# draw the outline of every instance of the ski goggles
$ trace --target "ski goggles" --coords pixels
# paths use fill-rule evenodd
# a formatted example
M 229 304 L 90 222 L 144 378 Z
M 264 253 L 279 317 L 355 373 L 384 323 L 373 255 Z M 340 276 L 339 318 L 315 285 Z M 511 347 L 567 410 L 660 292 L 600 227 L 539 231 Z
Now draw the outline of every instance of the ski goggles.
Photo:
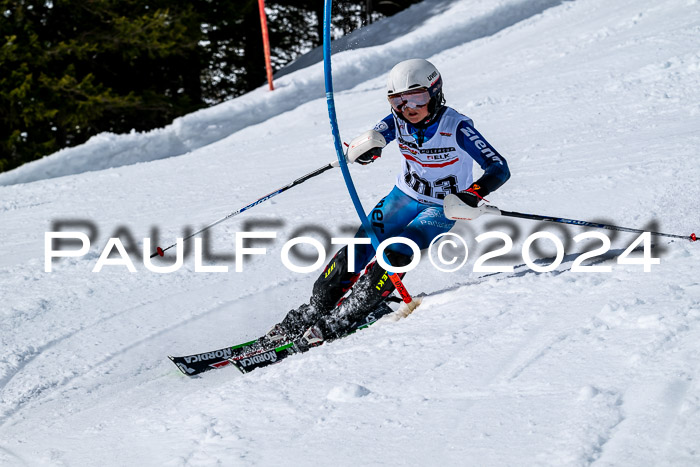
M 388 100 L 394 110 L 399 112 L 403 111 L 405 107 L 416 109 L 417 108 L 423 107 L 429 103 L 430 99 L 429 93 L 427 89 L 418 89 L 390 95 L 388 96 Z

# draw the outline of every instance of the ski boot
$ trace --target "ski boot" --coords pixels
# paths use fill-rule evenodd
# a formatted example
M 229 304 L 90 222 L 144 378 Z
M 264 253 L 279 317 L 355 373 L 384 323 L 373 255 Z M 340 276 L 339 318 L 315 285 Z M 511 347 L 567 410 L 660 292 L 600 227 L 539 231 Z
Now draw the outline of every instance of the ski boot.
M 352 289 L 352 293 L 348 297 L 343 299 L 332 312 L 321 317 L 311 326 L 304 331 L 301 340 L 305 345 L 312 346 L 319 345 L 324 342 L 334 340 L 350 333 L 362 325 L 363 320 L 366 321 L 371 314 L 377 310 L 387 311 L 382 306 L 388 307 L 386 303 L 395 288 L 388 276 L 387 271 L 380 267 L 376 262 L 368 266 L 366 273 L 357 282 Z M 409 257 L 400 257 L 394 253 L 393 258 L 397 265 L 404 265 L 411 261 Z

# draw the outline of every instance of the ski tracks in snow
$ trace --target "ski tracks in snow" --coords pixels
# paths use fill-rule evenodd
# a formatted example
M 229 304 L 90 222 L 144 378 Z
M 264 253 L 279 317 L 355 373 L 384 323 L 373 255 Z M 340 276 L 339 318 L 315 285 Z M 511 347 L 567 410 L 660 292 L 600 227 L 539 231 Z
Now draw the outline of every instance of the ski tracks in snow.
M 196 321 L 223 313 L 238 304 L 244 304 L 250 299 L 284 286 L 289 287 L 295 280 L 287 279 L 279 283 L 251 291 L 233 299 L 219 300 L 213 305 L 202 303 L 202 297 L 211 286 L 203 286 L 203 290 L 191 289 L 169 296 L 144 301 L 127 309 L 122 309 L 89 324 L 64 334 L 38 347 L 25 350 L 9 367 L 0 382 L 0 428 L 8 423 L 14 415 L 33 405 L 51 399 L 60 391 L 74 381 L 98 370 L 105 374 L 107 379 L 88 377 L 91 381 L 79 386 L 91 392 L 103 385 L 109 386 L 110 372 L 132 375 L 136 367 L 139 373 L 163 365 L 170 368 L 166 355 L 174 349 L 166 346 L 166 342 L 175 345 L 192 345 L 178 333 L 185 328 L 194 329 L 193 325 Z M 230 345 L 235 337 L 225 337 L 226 341 L 221 346 Z M 231 317 L 226 315 L 223 319 L 230 330 Z M 211 339 L 202 340 L 202 346 L 211 346 Z M 127 354 L 138 348 L 138 355 L 131 357 Z M 116 360 L 125 360 L 129 363 L 111 363 Z M 211 328 L 212 322 L 208 321 L 207 328 Z M 102 336 L 111 336 L 106 341 Z
M 455 319 L 455 325 L 461 328 L 446 335 L 446 345 L 457 360 L 442 361 L 435 368 L 457 371 L 459 366 L 470 375 L 455 407 L 460 416 L 448 432 L 473 431 L 477 426 L 475 421 L 490 417 L 505 419 L 506 406 L 513 411 L 513 423 L 532 427 L 523 437 L 545 435 L 551 440 L 551 447 L 537 457 L 542 464 L 613 465 L 634 458 L 640 465 L 651 459 L 675 459 L 684 465 L 697 455 L 692 444 L 679 452 L 667 452 L 667 446 L 679 444 L 673 435 L 698 429 L 691 415 L 700 412 L 696 381 L 698 355 L 688 352 L 700 338 L 700 285 L 691 279 L 661 283 L 636 270 L 625 270 L 616 275 L 568 273 L 485 278 L 450 294 L 428 296 L 418 314 L 437 314 L 436 319 L 451 319 L 449 313 L 474 314 L 468 318 Z M 490 442 L 502 428 L 483 426 L 476 429 L 482 445 L 497 448 L 496 441 Z M 670 259 L 664 266 L 666 277 L 691 277 L 690 271 L 674 271 Z M 630 290 L 643 290 L 647 293 L 619 293 L 622 282 L 637 282 Z M 487 406 L 493 399 L 504 405 L 495 416 Z M 521 399 L 533 412 L 528 420 L 522 420 Z M 511 452 L 526 448 L 521 441 L 509 440 Z M 538 297 L 536 290 L 559 291 Z M 500 304 L 496 312 L 485 297 Z M 517 302 L 509 300 L 513 293 L 520 298 Z M 508 288 L 501 287 L 502 280 L 508 280 Z M 537 285 L 543 281 L 549 284 L 543 289 Z M 492 362 L 485 369 L 480 362 Z M 458 294 L 464 301 L 453 301 Z M 649 434 L 640 440 L 638 433 Z
M 545 435 L 551 440 L 550 448 L 537 456 L 538 461 L 544 463 L 587 463 L 598 457 L 614 428 L 623 418 L 621 411 L 621 394 L 613 388 L 604 390 L 582 383 L 572 383 L 566 378 L 552 377 L 553 362 L 572 359 L 569 350 L 586 319 L 584 314 L 574 317 L 565 311 L 565 297 L 531 297 L 517 305 L 509 305 L 505 312 L 479 320 L 483 328 L 477 322 L 470 342 L 465 350 L 467 354 L 473 350 L 476 355 L 480 354 L 480 348 L 487 348 L 489 357 L 474 359 L 493 363 L 471 382 L 477 394 L 481 393 L 476 404 L 472 401 L 462 407 L 465 411 L 454 431 L 467 430 L 489 410 L 486 406 L 494 399 L 504 401 L 505 406 L 496 412 L 511 410 L 513 414 L 520 414 L 523 400 L 536 409 L 526 420 L 517 420 L 522 415 L 513 415 L 514 421 L 530 427 L 522 440 L 509 440 L 515 445 L 513 449 L 527 451 L 527 438 Z M 565 276 L 545 277 L 526 277 L 509 282 L 508 293 L 522 294 L 540 280 L 565 281 Z M 495 427 L 484 427 L 482 438 L 489 440 Z M 560 418 L 562 412 L 567 414 L 563 422 Z

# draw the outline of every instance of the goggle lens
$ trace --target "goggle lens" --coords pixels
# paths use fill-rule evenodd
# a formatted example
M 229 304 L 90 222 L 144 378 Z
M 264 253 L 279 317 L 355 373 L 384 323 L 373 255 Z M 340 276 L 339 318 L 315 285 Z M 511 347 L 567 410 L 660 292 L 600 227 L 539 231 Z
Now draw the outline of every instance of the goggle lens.
M 431 99 L 427 90 L 423 89 L 421 90 L 413 91 L 409 91 L 388 96 L 388 99 L 393 109 L 400 112 L 406 107 L 412 108 L 414 109 L 422 107 L 428 104 Z

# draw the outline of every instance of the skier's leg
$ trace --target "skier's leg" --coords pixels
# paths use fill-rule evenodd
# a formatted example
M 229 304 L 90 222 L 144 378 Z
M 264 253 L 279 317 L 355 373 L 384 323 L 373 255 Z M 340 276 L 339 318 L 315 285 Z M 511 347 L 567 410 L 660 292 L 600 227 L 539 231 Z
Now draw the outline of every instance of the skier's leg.
M 352 293 L 346 298 L 330 313 L 320 317 L 305 335 L 308 344 L 312 344 L 321 340 L 334 339 L 344 334 L 352 324 L 360 320 L 377 308 L 395 289 L 387 271 L 375 262 L 370 265 L 365 273 L 352 288 Z M 386 253 L 388 261 L 393 265 L 399 267 L 409 264 L 412 257 L 386 249 Z M 403 278 L 403 273 L 398 275 Z
M 379 242 L 400 234 L 405 228 L 421 211 L 422 205 L 394 187 L 391 193 L 380 200 L 368 216 L 376 236 Z M 311 304 L 322 316 L 335 308 L 340 300 L 358 279 L 359 273 L 349 272 L 348 248 L 344 247 L 329 264 L 323 273 L 314 284 Z M 374 246 L 368 245 L 356 245 L 352 271 L 361 271 L 375 255 Z M 364 228 L 360 228 L 356 234 L 355 238 L 367 238 Z
M 348 247 L 346 246 L 339 250 L 323 271 L 314 284 L 310 303 L 318 312 L 322 314 L 327 312 L 334 308 L 342 297 L 352 286 L 360 276 L 359 272 L 349 272 Z M 367 259 L 361 257 L 359 269 L 355 260 L 354 271 L 361 270 L 366 265 Z
M 331 314 L 320 318 L 312 328 L 306 334 L 308 343 L 312 344 L 314 340 L 333 339 L 344 333 L 348 326 L 372 311 L 375 307 L 395 289 L 386 271 L 375 262 L 352 288 L 352 292 Z M 423 209 L 404 229 L 401 236 L 415 242 L 421 250 L 427 249 L 435 237 L 450 230 L 456 222 L 446 218 L 442 209 L 438 206 L 429 206 L 423 205 Z M 386 254 L 390 264 L 397 267 L 401 267 L 411 263 L 413 251 L 409 246 L 401 243 L 395 243 L 386 248 Z
M 359 276 L 359 272 L 367 265 L 374 255 L 374 248 L 370 245 L 355 245 L 355 252 L 354 272 L 349 271 L 348 254 L 348 247 L 342 247 L 323 271 L 314 284 L 311 298 L 309 303 L 290 311 L 281 323 L 275 326 L 270 332 L 274 335 L 285 336 L 297 336 L 320 318 L 336 308 L 339 301 L 353 285 Z M 380 242 L 389 237 L 399 235 L 410 222 L 420 213 L 424 206 L 394 187 L 388 195 L 378 202 L 368 216 L 372 225 L 374 232 Z M 357 238 L 367 238 L 366 231 L 361 227 L 356 234 Z
M 354 272 L 349 271 L 348 247 L 342 247 L 329 263 L 315 282 L 309 303 L 289 312 L 280 325 L 292 335 L 297 335 L 313 324 L 322 316 L 335 309 L 339 301 L 353 285 L 358 278 L 361 272 L 374 256 L 374 248 L 370 245 L 355 245 Z M 375 234 L 380 242 L 387 238 L 398 235 L 421 211 L 423 206 L 395 187 L 390 193 L 378 202 L 368 216 L 371 222 Z M 367 238 L 366 231 L 361 227 L 356 234 L 355 238 Z
M 457 221 L 446 218 L 442 207 L 438 206 L 429 206 L 421 211 L 405 228 L 401 234 L 402 237 L 409 239 L 416 243 L 421 251 L 428 248 L 433 240 L 438 236 L 451 230 Z M 408 254 L 412 251 L 408 245 L 400 244 L 395 244 L 390 247 L 398 252 Z
M 386 271 L 378 263 L 374 263 L 371 267 L 357 282 L 352 288 L 352 294 L 340 304 L 337 310 L 339 314 L 349 316 L 351 323 L 362 316 L 362 312 L 369 312 L 384 298 L 388 296 L 395 288 Z M 435 237 L 450 230 L 456 222 L 446 218 L 440 206 L 422 204 L 421 209 L 402 231 L 399 236 L 412 241 L 417 245 L 419 250 L 426 250 Z M 408 265 L 413 257 L 413 250 L 408 245 L 401 243 L 393 243 L 386 248 L 385 252 L 390 264 L 395 267 L 402 267 Z M 360 304 L 361 300 L 366 300 L 366 306 Z M 403 273 L 398 275 L 403 278 Z M 347 306 L 343 308 L 349 302 Z
M 314 284 L 310 304 L 305 304 L 296 309 L 290 311 L 279 325 L 283 328 L 277 332 L 285 332 L 291 336 L 298 336 L 321 316 L 334 308 L 342 297 L 352 286 L 360 275 L 360 272 L 349 272 L 348 261 L 348 250 L 347 246 L 340 249 L 324 269 Z
M 299 335 L 321 317 L 334 309 L 342 298 L 353 286 L 360 276 L 362 271 L 374 255 L 374 251 L 371 245 L 356 245 L 353 271 L 349 270 L 348 246 L 343 247 L 339 250 L 314 283 L 309 303 L 303 305 L 296 309 L 291 310 L 280 324 L 281 328 L 275 332 L 285 332 L 291 336 Z

